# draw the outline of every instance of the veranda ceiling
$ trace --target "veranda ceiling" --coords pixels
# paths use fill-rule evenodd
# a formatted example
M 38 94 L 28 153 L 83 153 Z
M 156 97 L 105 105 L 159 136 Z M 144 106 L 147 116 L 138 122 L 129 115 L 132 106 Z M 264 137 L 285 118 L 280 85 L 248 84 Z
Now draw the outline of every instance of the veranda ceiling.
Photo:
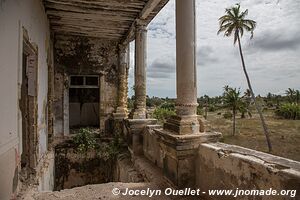
M 104 38 L 112 40 L 132 41 L 134 34 L 134 22 L 138 19 L 144 20 L 148 24 L 158 13 L 169 0 L 43 0 L 46 12 L 50 22 L 51 30 L 56 33 L 71 35 L 75 35 L 95 37 Z

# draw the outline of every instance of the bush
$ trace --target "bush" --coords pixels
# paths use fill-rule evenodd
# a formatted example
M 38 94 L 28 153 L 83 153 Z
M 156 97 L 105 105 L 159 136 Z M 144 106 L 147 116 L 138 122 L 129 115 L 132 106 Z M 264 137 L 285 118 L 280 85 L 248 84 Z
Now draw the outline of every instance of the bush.
M 197 109 L 197 115 L 203 115 L 204 112 L 202 107 L 200 106 L 198 106 Z
M 175 104 L 170 102 L 165 102 L 159 106 L 161 107 L 159 108 L 170 110 L 175 111 Z
M 80 153 L 85 153 L 89 150 L 94 149 L 96 146 L 96 140 L 94 135 L 90 129 L 88 128 L 80 128 L 77 134 L 74 136 L 73 141 L 73 142 L 76 146 L 76 150 Z
M 166 119 L 174 115 L 176 115 L 175 111 L 170 109 L 162 108 L 159 108 L 155 109 L 155 110 L 153 114 L 154 118 L 158 120 L 162 123 L 163 123 L 167 120 Z
M 213 105 L 209 105 L 208 110 L 210 112 L 215 112 L 216 111 L 216 107 Z
M 225 112 L 223 115 L 224 118 L 227 119 L 232 119 L 233 115 L 231 112 Z
M 290 119 L 295 120 L 300 119 L 300 106 L 295 103 L 287 103 L 282 105 L 275 111 L 275 113 L 276 115 L 282 117 L 286 119 Z

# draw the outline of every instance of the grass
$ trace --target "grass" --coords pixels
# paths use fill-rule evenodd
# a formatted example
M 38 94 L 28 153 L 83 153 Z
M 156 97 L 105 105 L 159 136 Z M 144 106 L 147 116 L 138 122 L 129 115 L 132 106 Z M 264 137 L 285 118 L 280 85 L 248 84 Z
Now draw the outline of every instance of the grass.
M 237 118 L 237 131 L 235 136 L 232 136 L 232 121 L 229 119 L 224 119 L 223 114 L 225 110 L 212 112 L 208 112 L 208 120 L 211 126 L 212 130 L 218 131 L 222 133 L 223 137 L 222 142 L 229 144 L 239 145 L 245 147 L 265 152 L 268 152 L 266 141 L 258 114 L 254 113 L 252 118 L 241 119 L 239 114 Z M 300 161 L 300 120 L 292 120 L 280 119 L 276 118 L 272 111 L 263 112 L 270 130 L 270 134 L 271 140 L 273 146 L 273 150 L 272 154 L 291 159 L 298 161 Z M 220 111 L 222 115 L 217 115 Z

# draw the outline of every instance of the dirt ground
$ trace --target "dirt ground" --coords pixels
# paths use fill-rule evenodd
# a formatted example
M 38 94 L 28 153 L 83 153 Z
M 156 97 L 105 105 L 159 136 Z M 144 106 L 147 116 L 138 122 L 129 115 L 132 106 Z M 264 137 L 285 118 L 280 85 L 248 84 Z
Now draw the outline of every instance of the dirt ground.
M 253 149 L 265 152 L 268 152 L 267 146 L 265 138 L 259 117 L 257 113 L 251 113 L 253 114 L 252 118 L 241 119 L 240 114 L 238 114 L 237 119 L 237 131 L 235 136 L 232 136 L 232 120 L 223 118 L 224 110 L 219 110 L 215 112 L 209 112 L 207 120 L 208 120 L 213 130 L 221 132 L 223 135 L 222 142 L 230 144 L 234 144 Z M 267 111 L 263 113 L 266 118 L 266 121 L 269 127 L 271 136 L 271 141 L 273 146 L 273 150 L 272 154 L 291 159 L 298 161 L 300 161 L 300 120 L 290 120 L 280 119 L 274 116 L 273 111 Z

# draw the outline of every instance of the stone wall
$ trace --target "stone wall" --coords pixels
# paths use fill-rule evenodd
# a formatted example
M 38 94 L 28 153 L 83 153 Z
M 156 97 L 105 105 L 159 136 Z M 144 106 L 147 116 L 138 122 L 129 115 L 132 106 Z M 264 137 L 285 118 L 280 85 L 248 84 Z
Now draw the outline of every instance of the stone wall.
M 200 144 L 197 150 L 194 165 L 187 165 L 193 169 L 195 176 L 195 183 L 193 187 L 198 188 L 202 191 L 208 192 L 208 190 L 220 190 L 224 189 L 236 191 L 237 188 L 241 190 L 269 190 L 271 188 L 280 192 L 282 190 L 289 190 L 289 195 L 281 196 L 282 195 L 268 196 L 238 196 L 237 199 L 249 200 L 254 199 L 266 200 L 269 199 L 275 200 L 292 199 L 300 199 L 300 162 L 295 161 L 265 153 L 245 148 L 238 146 L 221 143 L 209 143 L 205 142 Z M 166 171 L 164 165 L 166 164 L 164 161 L 166 153 L 163 147 L 163 139 L 156 133 L 162 128 L 154 125 L 148 125 L 143 131 L 143 153 L 145 157 L 161 169 L 163 168 L 165 178 L 170 171 Z M 232 196 L 226 196 L 203 196 L 204 199 L 232 199 Z M 298 193 L 295 198 L 295 189 Z
M 60 144 L 55 147 L 55 190 L 69 189 L 74 187 L 78 187 L 90 184 L 98 184 L 110 182 L 114 181 L 117 182 L 142 182 L 143 180 L 142 176 L 135 170 L 132 163 L 130 159 L 129 153 L 125 151 L 116 158 L 109 157 L 109 151 L 102 155 L 105 152 L 101 152 L 96 149 L 90 150 L 85 153 L 79 153 L 74 145 L 71 141 L 68 140 Z M 100 146 L 104 146 L 108 144 L 106 141 L 98 141 Z
M 295 161 L 252 150 L 237 146 L 220 143 L 215 143 L 213 144 L 201 144 L 198 151 L 198 155 L 196 167 L 196 187 L 201 189 L 203 191 L 207 191 L 210 189 L 231 189 L 235 190 L 236 188 L 249 190 L 254 189 L 266 190 L 271 188 L 277 190 L 295 190 L 300 191 L 300 163 Z M 272 196 L 271 200 L 282 199 L 292 199 L 288 196 Z M 254 199 L 253 196 L 242 196 L 238 199 Z M 221 196 L 217 199 L 232 199 L 232 196 Z M 265 199 L 271 199 L 267 195 L 255 198 L 264 200 Z M 299 194 L 295 199 L 300 198 Z
M 154 129 L 163 128 L 159 125 L 149 125 L 144 129 L 143 134 L 143 152 L 145 157 L 151 161 L 160 168 L 164 167 L 163 166 L 163 153 L 160 146 L 160 142 L 161 140 L 154 130 Z
M 117 103 L 118 69 L 119 64 L 118 57 L 118 43 L 114 41 L 110 41 L 101 39 L 76 36 L 55 35 L 55 40 L 55 88 L 56 88 L 54 100 L 54 135 L 62 135 L 66 129 L 64 121 L 69 119 L 64 115 L 66 107 L 63 105 L 68 104 L 68 100 L 63 98 L 68 90 L 68 79 L 69 75 L 98 75 L 100 80 L 100 100 L 99 104 L 100 122 L 100 129 L 104 130 L 108 123 L 109 116 L 114 112 Z
M 102 157 L 97 156 L 97 152 L 92 150 L 82 154 L 76 151 L 75 147 L 72 143 L 67 141 L 56 146 L 55 149 L 55 190 L 69 189 L 75 187 L 91 184 L 97 184 L 109 182 L 113 180 L 113 169 L 115 164 L 111 159 L 107 160 L 100 158 Z

